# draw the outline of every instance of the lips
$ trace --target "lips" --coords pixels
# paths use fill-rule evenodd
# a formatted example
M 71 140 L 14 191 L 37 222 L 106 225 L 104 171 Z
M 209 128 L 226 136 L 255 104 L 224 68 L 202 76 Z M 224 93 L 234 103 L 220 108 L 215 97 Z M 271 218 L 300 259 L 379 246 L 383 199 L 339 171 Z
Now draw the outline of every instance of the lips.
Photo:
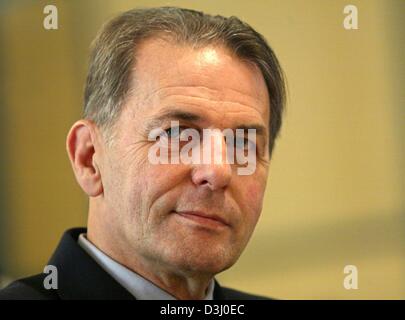
M 184 218 L 188 219 L 202 225 L 209 227 L 222 227 L 229 226 L 229 224 L 224 218 L 219 216 L 215 214 L 209 214 L 205 212 L 199 211 L 176 211 L 174 212 Z

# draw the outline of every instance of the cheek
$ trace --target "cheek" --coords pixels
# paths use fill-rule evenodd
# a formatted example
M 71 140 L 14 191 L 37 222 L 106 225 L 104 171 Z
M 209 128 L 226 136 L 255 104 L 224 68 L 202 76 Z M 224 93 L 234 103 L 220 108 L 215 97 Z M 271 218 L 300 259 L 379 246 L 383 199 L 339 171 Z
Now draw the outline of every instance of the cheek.
M 262 208 L 262 204 L 265 186 L 265 185 L 259 182 L 255 181 L 251 181 L 250 183 L 246 183 L 246 186 L 244 192 L 244 206 L 246 209 L 249 215 L 256 219 L 258 218 L 261 212 Z
M 257 198 L 261 193 L 261 187 L 256 183 L 250 183 L 247 188 L 246 194 L 249 199 L 257 199 Z
M 143 164 L 131 153 L 126 153 L 121 150 L 117 150 L 109 159 L 106 174 L 103 180 L 103 184 L 105 188 L 105 197 L 111 208 L 121 213 L 126 212 L 126 213 L 134 211 L 135 203 L 141 208 L 142 204 L 140 201 L 146 188 L 146 180 L 147 174 L 144 170 Z
M 144 195 L 148 200 L 148 208 L 153 207 L 154 211 L 162 211 L 159 209 L 165 210 L 169 207 L 173 207 L 180 195 L 181 188 L 179 188 L 186 179 L 187 177 L 187 169 L 180 165 L 165 165 L 159 164 L 157 165 L 150 165 L 145 168 L 144 173 L 144 178 L 141 187 L 145 193 Z

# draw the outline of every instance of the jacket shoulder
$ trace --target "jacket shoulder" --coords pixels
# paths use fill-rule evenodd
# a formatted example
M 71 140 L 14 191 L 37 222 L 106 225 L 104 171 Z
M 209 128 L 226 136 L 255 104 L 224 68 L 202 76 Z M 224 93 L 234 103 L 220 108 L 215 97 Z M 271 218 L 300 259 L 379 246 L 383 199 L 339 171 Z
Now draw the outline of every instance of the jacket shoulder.
M 223 294 L 226 300 L 272 300 L 272 298 L 265 297 L 263 296 L 255 295 L 236 290 L 230 288 L 222 287 Z
M 48 290 L 44 288 L 43 282 L 46 275 L 42 274 L 38 274 L 33 276 L 21 279 L 11 283 L 6 287 L 0 291 L 0 300 L 54 300 L 58 299 L 58 294 L 57 296 L 56 290 Z

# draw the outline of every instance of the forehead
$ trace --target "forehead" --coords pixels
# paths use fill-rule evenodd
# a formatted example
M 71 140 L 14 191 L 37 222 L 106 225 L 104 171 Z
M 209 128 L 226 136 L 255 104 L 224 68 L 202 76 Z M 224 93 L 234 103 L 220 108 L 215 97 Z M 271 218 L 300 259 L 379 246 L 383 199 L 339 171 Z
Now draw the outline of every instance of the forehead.
M 201 48 L 193 48 L 188 45 L 180 45 L 161 39 L 149 39 L 137 47 L 134 77 L 132 85 L 135 93 L 134 98 L 138 101 L 136 110 L 147 116 L 160 112 L 162 108 L 167 108 L 170 103 L 212 113 L 218 116 L 231 118 L 238 115 L 250 118 L 261 119 L 264 125 L 268 125 L 269 109 L 269 100 L 267 88 L 263 77 L 259 69 L 252 64 L 243 61 L 221 46 L 208 46 Z

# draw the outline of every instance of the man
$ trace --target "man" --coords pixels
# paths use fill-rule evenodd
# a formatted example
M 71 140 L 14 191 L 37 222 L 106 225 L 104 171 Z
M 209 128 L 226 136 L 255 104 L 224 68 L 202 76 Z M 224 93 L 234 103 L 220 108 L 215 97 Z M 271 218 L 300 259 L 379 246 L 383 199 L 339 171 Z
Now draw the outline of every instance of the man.
M 67 137 L 67 150 L 75 176 L 80 186 L 89 197 L 88 229 L 73 229 L 66 232 L 49 263 L 57 269 L 57 288 L 47 285 L 47 273 L 16 281 L 0 293 L 1 299 L 256 299 L 260 297 L 221 287 L 213 277 L 234 264 L 247 244 L 260 215 L 271 153 L 280 127 L 284 101 L 284 82 L 282 72 L 276 57 L 261 35 L 235 17 L 227 18 L 179 8 L 165 7 L 150 9 L 132 10 L 120 15 L 104 26 L 93 44 L 85 93 L 85 117 L 73 125 Z M 188 129 L 198 133 L 206 129 L 213 129 L 209 144 L 198 145 L 197 154 L 217 154 L 216 146 L 225 147 L 220 153 L 219 161 L 152 163 L 150 150 L 161 140 L 172 142 Z M 240 163 L 227 161 L 227 152 L 240 152 L 244 155 L 252 150 L 256 169 L 249 174 L 239 174 Z M 224 135 L 225 129 L 235 133 L 239 129 L 254 130 L 254 141 L 244 135 L 242 144 L 228 144 L 237 140 Z M 172 160 L 176 158 L 171 148 L 157 150 L 157 156 L 167 152 Z M 162 134 L 150 140 L 151 131 L 158 129 Z

